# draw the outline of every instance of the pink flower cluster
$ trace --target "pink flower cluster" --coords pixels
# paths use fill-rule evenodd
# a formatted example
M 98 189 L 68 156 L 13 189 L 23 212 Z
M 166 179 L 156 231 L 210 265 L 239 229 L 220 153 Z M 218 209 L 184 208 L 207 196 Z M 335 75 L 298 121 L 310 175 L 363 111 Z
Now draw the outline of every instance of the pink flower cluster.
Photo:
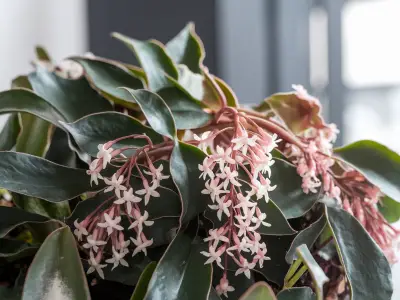
M 235 126 L 204 133 L 200 136 L 194 136 L 203 151 L 211 150 L 211 154 L 207 156 L 199 167 L 201 177 L 205 182 L 205 188 L 201 193 L 210 195 L 211 203 L 209 209 L 215 212 L 218 219 L 222 225 L 210 230 L 204 241 L 208 242 L 208 251 L 201 252 L 207 259 L 206 264 L 214 263 L 225 271 L 216 289 L 219 295 L 232 291 L 234 287 L 230 286 L 227 277 L 227 265 L 229 257 L 238 266 L 235 275 L 243 274 L 250 279 L 250 271 L 258 265 L 262 269 L 264 261 L 270 259 L 267 255 L 267 247 L 257 230 L 262 226 L 271 226 L 266 220 L 267 215 L 258 206 L 258 201 L 269 201 L 268 193 L 274 189 L 269 179 L 273 162 L 271 152 L 277 145 L 277 135 L 269 135 L 266 131 L 254 124 L 254 131 L 246 130 L 242 124 L 248 121 L 245 116 L 231 109 L 230 113 L 234 115 L 235 121 Z M 228 131 L 232 133 L 225 146 L 217 145 L 214 150 L 213 144 L 216 139 Z
M 104 278 L 103 268 L 109 264 L 113 265 L 112 269 L 120 265 L 128 267 L 128 263 L 125 259 L 126 255 L 131 252 L 133 257 L 141 251 L 147 256 L 147 248 L 153 244 L 153 239 L 149 239 L 143 231 L 144 227 L 153 225 L 155 221 L 149 220 L 149 213 L 145 209 L 151 199 L 161 196 L 157 190 L 161 181 L 170 176 L 162 174 L 163 166 L 155 167 L 147 154 L 153 146 L 151 141 L 145 134 L 123 137 L 99 146 L 97 158 L 93 160 L 87 173 L 91 178 L 91 182 L 96 184 L 102 179 L 107 186 L 104 190 L 105 193 L 112 192 L 113 194 L 94 211 L 82 221 L 75 220 L 74 224 L 75 228 L 74 234 L 82 244 L 83 248 L 89 250 L 89 261 L 90 267 L 86 273 L 90 274 L 96 270 L 100 277 Z M 118 149 L 112 149 L 113 145 L 120 140 L 129 138 L 136 139 L 145 139 L 149 144 L 141 148 L 131 147 L 126 147 Z M 109 178 L 100 174 L 109 165 L 118 170 Z M 131 183 L 132 178 L 141 181 L 143 188 L 138 190 L 133 190 Z M 132 149 L 136 150 L 131 157 L 125 157 L 124 152 Z M 122 222 L 122 218 L 126 218 L 130 225 L 125 228 Z M 112 257 L 105 260 L 105 264 L 101 264 L 107 253 L 112 253 Z M 140 166 L 137 162 L 140 154 L 145 161 Z M 137 169 L 138 176 L 132 176 L 133 168 Z M 144 174 L 150 175 L 150 181 Z
M 288 144 L 285 153 L 296 164 L 298 173 L 302 178 L 303 181 L 302 186 L 303 190 L 307 195 L 309 192 L 318 193 L 318 188 L 322 187 L 327 196 L 337 199 L 340 204 L 340 188 L 336 186 L 329 169 L 334 165 L 334 160 L 332 156 L 333 143 L 336 139 L 338 131 L 335 124 L 325 124 L 319 115 L 318 117 L 321 123 L 316 127 L 311 126 L 298 137 L 306 145 L 302 150 L 297 146 L 292 144 Z M 317 98 L 311 97 L 301 85 L 293 85 L 297 97 L 305 101 L 309 101 L 314 105 L 321 106 Z

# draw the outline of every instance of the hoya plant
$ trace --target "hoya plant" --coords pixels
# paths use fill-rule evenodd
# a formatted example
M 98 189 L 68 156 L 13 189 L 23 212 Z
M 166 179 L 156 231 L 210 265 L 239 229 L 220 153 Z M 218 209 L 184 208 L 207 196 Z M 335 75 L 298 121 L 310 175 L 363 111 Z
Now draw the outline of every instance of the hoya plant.
M 189 23 L 180 33 L 165 45 L 155 40 L 139 41 L 115 32 L 112 36 L 131 50 L 138 62 L 137 66 L 92 55 L 74 56 L 60 63 L 54 62 L 43 48 L 37 47 L 32 73 L 14 78 L 11 89 L 0 93 L 0 112 L 10 114 L 0 136 L 0 235 L 0 299 L 127 299 L 140 300 L 171 299 L 314 300 L 318 299 L 389 300 L 392 295 L 391 265 L 396 261 L 398 231 L 391 224 L 400 218 L 400 158 L 397 153 L 374 141 L 364 140 L 339 148 L 332 147 L 339 129 L 322 118 L 320 102 L 299 85 L 293 85 L 291 92 L 274 94 L 252 108 L 242 106 L 230 87 L 203 65 L 205 54 L 203 44 Z

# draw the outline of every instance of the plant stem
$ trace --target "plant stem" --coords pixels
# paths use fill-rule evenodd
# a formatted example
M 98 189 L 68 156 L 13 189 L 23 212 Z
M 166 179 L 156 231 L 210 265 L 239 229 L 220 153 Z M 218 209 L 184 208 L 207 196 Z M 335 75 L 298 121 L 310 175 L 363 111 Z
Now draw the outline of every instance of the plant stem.
M 296 283 L 303 275 L 308 269 L 306 265 L 303 265 L 297 273 L 285 284 L 284 289 L 290 288 L 294 286 Z
M 293 262 L 289 269 L 287 274 L 286 275 L 284 279 L 285 285 L 296 272 L 297 270 L 300 266 L 302 262 L 302 260 L 303 259 L 299 258 Z

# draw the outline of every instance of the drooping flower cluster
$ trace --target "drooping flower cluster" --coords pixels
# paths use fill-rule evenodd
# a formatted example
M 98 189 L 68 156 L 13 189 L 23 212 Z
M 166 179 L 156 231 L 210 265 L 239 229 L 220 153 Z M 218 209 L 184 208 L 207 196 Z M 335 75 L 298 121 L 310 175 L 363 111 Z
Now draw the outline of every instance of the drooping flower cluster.
M 103 180 L 107 187 L 104 189 L 104 193 L 110 193 L 110 197 L 82 221 L 75 220 L 74 224 L 75 228 L 74 234 L 82 244 L 83 248 L 89 250 L 89 264 L 88 275 L 96 270 L 100 277 L 104 278 L 103 268 L 111 263 L 113 269 L 119 265 L 128 266 L 125 256 L 131 252 L 133 257 L 142 251 L 147 256 L 147 248 L 153 244 L 153 240 L 145 235 L 143 229 L 154 224 L 149 218 L 149 214 L 146 207 L 151 199 L 159 197 L 158 189 L 162 180 L 169 178 L 169 175 L 162 174 L 163 164 L 156 168 L 147 153 L 154 147 L 151 141 L 145 134 L 123 137 L 98 146 L 97 158 L 93 160 L 87 172 L 90 177 L 91 183 L 99 184 L 99 180 Z M 126 147 L 114 150 L 112 146 L 119 141 L 127 138 L 136 139 L 143 139 L 147 141 L 147 145 L 143 147 Z M 116 170 L 110 178 L 100 173 L 108 167 Z M 132 188 L 133 181 L 139 181 L 144 188 L 135 190 Z M 129 157 L 124 156 L 124 151 L 136 151 Z M 108 252 L 112 256 L 105 260 L 105 264 L 101 264 Z M 123 218 L 127 220 L 129 225 L 124 225 Z M 136 168 L 138 175 L 132 175 Z M 139 158 L 143 159 L 139 166 L 138 162 Z
M 276 187 L 270 183 L 271 167 L 274 163 L 271 152 L 277 145 L 277 135 L 271 135 L 248 119 L 242 114 L 231 108 L 227 108 L 225 113 L 235 120 L 234 126 L 225 128 L 221 130 L 214 130 L 194 137 L 199 143 L 198 147 L 206 151 L 210 148 L 211 154 L 207 156 L 199 167 L 201 177 L 205 182 L 205 188 L 201 193 L 210 195 L 211 202 L 208 206 L 211 211 L 216 214 L 217 221 L 219 225 L 209 231 L 208 236 L 204 241 L 208 242 L 208 250 L 201 253 L 208 258 L 205 264 L 214 263 L 224 270 L 224 274 L 216 288 L 217 292 L 226 296 L 228 292 L 233 291 L 234 287 L 230 286 L 227 277 L 227 264 L 230 259 L 238 266 L 235 275 L 243 274 L 250 279 L 250 271 L 258 265 L 262 269 L 264 261 L 270 259 L 267 255 L 267 245 L 263 242 L 259 231 L 262 226 L 271 226 L 266 220 L 267 214 L 259 208 L 259 201 L 269 202 L 268 193 Z M 225 143 L 221 142 L 214 148 L 214 142 L 226 135 Z M 252 130 L 248 130 L 243 124 L 252 123 Z
M 318 117 L 319 122 L 309 122 L 309 128 L 297 136 L 305 144 L 302 150 L 298 146 L 291 144 L 287 144 L 285 154 L 296 164 L 298 173 L 302 178 L 302 188 L 305 193 L 317 193 L 322 184 L 323 190 L 327 196 L 337 199 L 340 204 L 340 188 L 336 186 L 334 181 L 330 173 L 331 168 L 335 162 L 332 156 L 333 143 L 336 139 L 338 131 L 335 124 L 326 124 L 320 116 Z M 306 101 L 319 108 L 320 106 L 318 99 L 309 95 L 305 89 L 299 85 L 292 85 L 296 92 L 296 96 L 301 100 Z

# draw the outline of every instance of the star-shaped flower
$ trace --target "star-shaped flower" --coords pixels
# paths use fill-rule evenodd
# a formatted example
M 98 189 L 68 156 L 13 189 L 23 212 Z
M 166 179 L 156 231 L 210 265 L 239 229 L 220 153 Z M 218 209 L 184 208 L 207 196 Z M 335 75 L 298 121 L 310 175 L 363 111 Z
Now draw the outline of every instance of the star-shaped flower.
M 89 170 L 85 172 L 91 176 L 90 183 L 91 187 L 93 182 L 97 185 L 98 185 L 98 179 L 103 179 L 103 178 L 100 173 L 98 169 L 97 171 L 99 159 L 96 159 L 92 161 L 89 167 Z
M 118 252 L 114 247 L 112 247 L 113 257 L 111 258 L 106 260 L 107 263 L 112 264 L 113 264 L 112 270 L 116 268 L 120 263 L 122 266 L 129 267 L 129 266 L 128 262 L 124 259 L 125 255 L 128 253 L 128 249 L 123 249 Z
M 87 238 L 87 243 L 86 243 L 82 246 L 86 249 L 94 248 L 93 249 L 93 251 L 96 252 L 98 251 L 98 246 L 106 245 L 107 243 L 106 241 L 96 240 L 93 237 L 93 235 L 89 235 Z
M 223 235 L 224 231 L 224 229 L 225 228 L 221 227 L 217 229 L 211 229 L 210 228 L 208 237 L 204 239 L 205 242 L 210 241 L 214 241 L 213 244 L 215 248 L 220 241 L 227 243 L 229 242 L 229 239 L 225 236 Z
M 225 163 L 232 164 L 236 164 L 236 162 L 231 156 L 232 152 L 232 148 L 230 147 L 225 150 L 222 147 L 218 146 L 216 148 L 215 160 L 219 162 L 220 169 L 222 170 L 224 169 Z
M 160 197 L 160 194 L 155 190 L 159 187 L 158 186 L 157 182 L 154 182 L 150 187 L 147 180 L 144 180 L 143 183 L 143 189 L 139 190 L 138 189 L 135 193 L 139 195 L 145 195 L 144 199 L 145 201 L 145 205 L 147 205 L 150 199 L 150 197 Z
M 117 225 L 119 224 L 121 220 L 121 216 L 118 216 L 113 219 L 106 213 L 104 213 L 104 216 L 105 222 L 101 223 L 99 223 L 96 225 L 102 228 L 106 228 L 108 235 L 109 235 L 113 232 L 114 228 L 116 230 L 123 230 L 123 228 L 121 225 Z
M 103 268 L 107 266 L 106 264 L 100 264 L 100 260 L 99 258 L 95 258 L 92 251 L 90 251 L 90 257 L 89 262 L 88 260 L 90 266 L 88 270 L 87 269 L 87 274 L 91 274 L 92 272 L 97 271 L 97 272 L 102 279 L 104 279 L 104 273 L 102 269 Z
M 229 217 L 230 217 L 230 213 L 228 208 L 231 206 L 232 202 L 233 201 L 229 200 L 225 201 L 226 196 L 224 196 L 220 199 L 217 199 L 217 205 L 208 205 L 210 209 L 215 210 L 217 210 L 217 216 L 220 221 L 223 213 Z
M 220 282 L 215 288 L 216 291 L 218 295 L 224 294 L 223 295 L 226 297 L 228 297 L 227 292 L 231 292 L 235 290 L 232 286 L 229 285 L 229 281 L 224 277 L 223 276 L 220 280 Z
M 248 136 L 248 134 L 246 130 L 243 130 L 241 134 L 241 135 L 236 138 L 232 139 L 232 143 L 236 144 L 235 145 L 233 149 L 234 150 L 241 150 L 241 152 L 245 155 L 247 154 L 248 148 L 248 147 L 252 147 L 256 146 L 256 141 L 258 140 L 258 136 L 257 135 L 253 135 L 250 139 Z
M 200 148 L 203 152 L 207 152 L 207 148 L 209 144 L 208 138 L 212 132 L 208 131 L 203 133 L 199 136 L 195 134 L 193 136 L 196 141 L 199 141 L 198 148 Z
M 139 235 L 137 238 L 137 239 L 132 238 L 132 237 L 130 238 L 133 243 L 136 247 L 132 254 L 132 257 L 136 255 L 137 253 L 142 252 L 143 252 L 146 257 L 147 255 L 147 249 L 145 249 L 153 244 L 153 239 L 148 240 L 145 238 L 142 239 Z
M 74 225 L 76 229 L 75 228 L 74 233 L 77 237 L 78 241 L 81 241 L 83 235 L 88 235 L 87 229 L 78 222 L 78 220 L 77 218 L 74 222 Z
M 212 179 L 214 179 L 215 175 L 212 169 L 212 167 L 213 161 L 208 157 L 206 157 L 203 161 L 203 163 L 198 165 L 199 170 L 203 173 L 201 173 L 199 178 L 203 177 L 203 180 L 207 179 L 206 178 L 206 176 L 208 176 Z
M 237 186 L 242 186 L 240 185 L 242 184 L 237 181 L 238 173 L 236 170 L 231 171 L 230 167 L 225 167 L 223 170 L 223 172 L 217 175 L 219 178 L 224 179 L 224 189 L 227 189 L 229 182 L 234 185 Z
M 105 169 L 107 165 L 107 164 L 111 162 L 112 156 L 111 154 L 113 150 L 114 149 L 110 147 L 106 149 L 105 144 L 99 144 L 98 147 L 97 159 L 103 159 L 103 169 Z
M 126 187 L 122 185 L 123 179 L 124 181 L 124 176 L 122 175 L 119 176 L 117 180 L 116 174 L 113 174 L 113 175 L 110 180 L 106 178 L 104 178 L 104 182 L 108 185 L 110 185 L 104 191 L 105 193 L 111 191 L 115 189 L 115 193 L 118 198 L 121 198 L 121 191 L 123 191 L 127 189 Z
M 140 212 L 140 211 L 136 209 L 133 209 L 133 213 L 132 215 L 136 220 L 130 225 L 128 229 L 131 229 L 137 227 L 139 232 L 138 233 L 140 235 L 143 229 L 143 225 L 148 226 L 152 226 L 154 223 L 154 221 L 149 221 L 147 220 L 149 216 L 148 212 L 146 211 L 145 210 L 142 216 Z
M 256 264 L 254 263 L 250 263 L 245 259 L 242 256 L 241 259 L 241 264 L 239 269 L 235 272 L 235 276 L 240 275 L 238 274 L 244 273 L 245 276 L 249 279 L 250 279 L 250 270 L 254 269 L 254 268 Z
M 212 181 L 208 180 L 205 183 L 205 189 L 204 189 L 200 192 L 203 194 L 209 194 L 213 202 L 214 202 L 217 196 L 224 193 L 228 193 L 228 191 L 222 189 L 223 183 L 222 183 L 219 185 L 218 186 L 219 180 L 217 177 L 216 179 L 210 180 Z
M 216 251 L 217 250 L 213 247 L 209 247 L 209 252 L 203 251 L 199 252 L 203 255 L 209 258 L 207 260 L 204 264 L 210 264 L 214 262 L 215 261 L 220 268 L 223 269 L 225 269 L 224 268 L 221 263 L 222 260 L 220 256 L 224 253 L 225 249 L 225 247 L 221 247 Z
M 123 192 L 123 197 L 118 199 L 119 200 L 114 201 L 115 204 L 119 204 L 120 205 L 126 203 L 127 213 L 130 214 L 132 209 L 132 203 L 139 203 L 142 199 L 138 197 L 133 194 L 133 189 L 131 188 L 129 188 L 129 190 Z
M 157 168 L 156 168 L 152 165 L 150 165 L 149 169 L 151 170 L 149 171 L 144 170 L 143 172 L 148 175 L 151 175 L 153 178 L 153 182 L 155 182 L 158 184 L 159 184 L 161 180 L 167 179 L 171 176 L 169 175 L 165 175 L 162 173 L 163 169 L 163 165 L 162 164 Z

